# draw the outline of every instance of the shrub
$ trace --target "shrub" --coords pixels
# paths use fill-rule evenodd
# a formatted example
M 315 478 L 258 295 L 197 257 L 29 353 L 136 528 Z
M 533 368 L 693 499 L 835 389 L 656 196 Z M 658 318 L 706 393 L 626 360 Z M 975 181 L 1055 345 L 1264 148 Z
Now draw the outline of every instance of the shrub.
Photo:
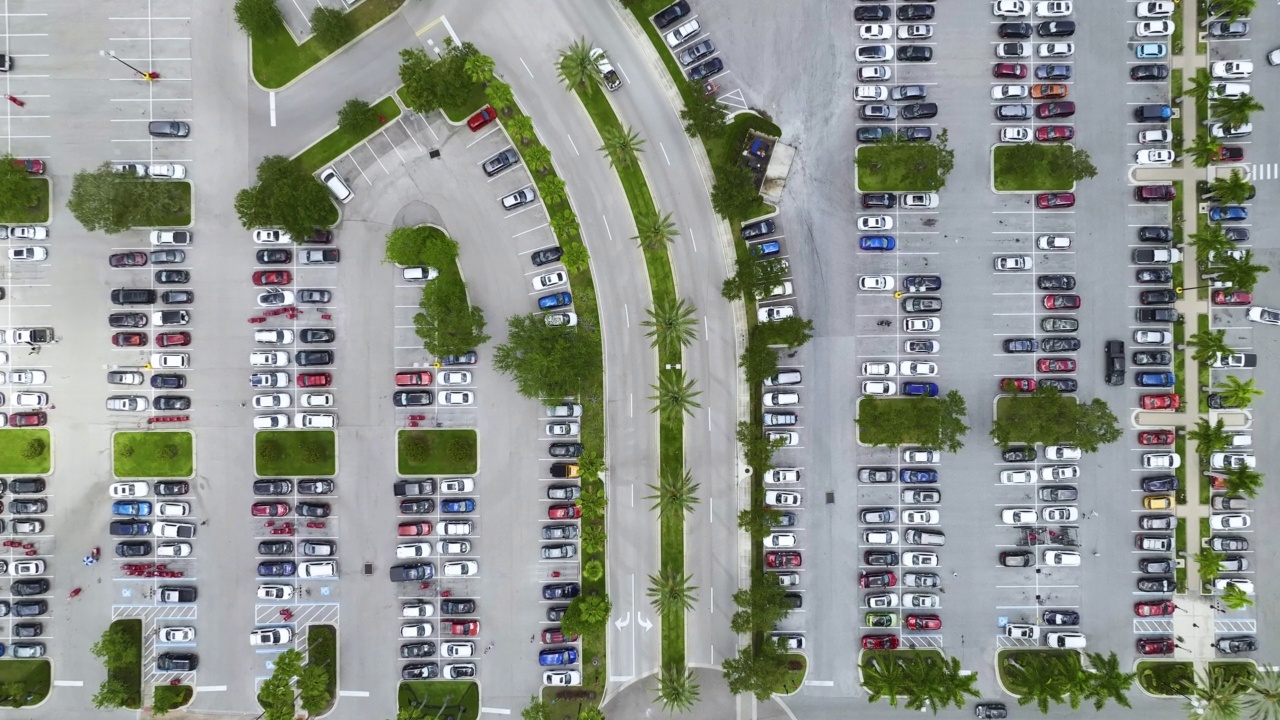
M 121 457 L 126 458 L 131 458 L 135 453 L 135 447 L 131 444 L 126 444 L 119 448 L 118 453 Z
M 155 449 L 156 458 L 163 460 L 168 460 L 177 458 L 180 453 L 179 448 L 173 444 L 159 445 Z
M 260 36 L 270 31 L 282 22 L 282 17 L 279 9 L 273 0 L 236 0 L 233 11 L 237 23 L 249 37 Z
M 404 441 L 401 448 L 408 460 L 414 463 L 424 463 L 430 458 L 430 447 L 429 442 L 425 437 L 417 436 L 412 436 Z
M 474 454 L 474 450 L 470 442 L 463 438 L 459 437 L 453 437 L 448 440 L 446 451 L 449 459 L 456 462 L 460 462 L 472 459 Z
M 264 462 L 276 462 L 284 458 L 285 452 L 283 445 L 278 440 L 272 439 L 266 439 L 258 444 L 257 453 L 258 460 Z
M 379 128 L 379 114 L 369 102 L 356 98 L 352 98 L 346 102 L 338 112 L 338 125 L 339 129 L 361 137 L 367 136 Z
M 319 463 L 331 459 L 330 445 L 316 438 L 307 438 L 301 444 L 301 454 L 304 461 L 311 464 Z
M 352 29 L 347 20 L 345 13 L 339 10 L 321 6 L 312 11 L 310 21 L 315 39 L 323 47 L 329 50 L 335 50 L 344 45 L 352 39 L 353 35 Z
M 602 578 L 604 573 L 604 568 L 603 563 L 598 560 L 591 560 L 584 564 L 582 570 L 582 575 L 584 579 L 593 582 Z
M 30 438 L 21 451 L 21 455 L 24 459 L 33 460 L 45 454 L 47 447 L 47 442 L 41 438 Z

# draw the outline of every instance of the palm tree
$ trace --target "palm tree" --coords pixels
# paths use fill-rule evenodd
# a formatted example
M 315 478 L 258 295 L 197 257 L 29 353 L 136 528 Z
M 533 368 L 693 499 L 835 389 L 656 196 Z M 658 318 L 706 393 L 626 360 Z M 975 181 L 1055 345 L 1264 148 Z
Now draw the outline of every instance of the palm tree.
M 701 407 L 700 403 L 693 399 L 702 393 L 693 389 L 696 384 L 696 380 L 687 380 L 683 370 L 663 372 L 659 379 L 659 385 L 650 387 L 658 392 L 648 398 L 657 402 L 650 412 L 661 412 L 665 419 L 678 419 L 682 412 L 689 415 L 693 414 L 692 409 Z
M 1255 288 L 1260 275 L 1270 270 L 1270 267 L 1252 263 L 1252 254 L 1251 250 L 1245 250 L 1240 258 L 1229 256 L 1224 256 L 1221 261 L 1221 267 L 1217 272 L 1218 279 L 1232 283 L 1231 287 L 1235 289 L 1250 292 Z
M 1262 485 L 1262 474 L 1245 466 L 1241 466 L 1227 470 L 1223 476 L 1228 494 L 1234 495 L 1243 495 L 1251 498 L 1255 498 Z
M 485 94 L 489 104 L 505 116 L 510 116 L 515 103 L 514 92 L 508 83 L 498 80 L 491 80 L 485 89 Z
M 1252 680 L 1246 682 L 1247 689 L 1239 703 L 1240 712 L 1250 720 L 1280 720 L 1280 672 L 1272 666 L 1267 666 L 1257 670 Z
M 1199 576 L 1202 581 L 1206 583 L 1211 583 L 1219 576 L 1221 563 L 1226 557 L 1224 553 L 1217 552 L 1207 546 L 1203 546 L 1193 557 L 1198 566 Z
M 1219 353 L 1230 354 L 1233 350 L 1225 343 L 1225 330 L 1203 331 L 1194 334 L 1186 340 L 1186 344 L 1196 348 L 1192 358 L 1201 363 L 1211 362 Z
M 647 251 L 653 251 L 663 247 L 666 243 L 670 243 L 678 233 L 674 223 L 671 219 L 672 213 L 663 214 L 646 211 L 639 219 L 637 223 L 637 235 L 631 238 L 637 241 L 640 247 Z
M 1231 23 L 1241 17 L 1246 17 L 1251 15 L 1255 6 L 1255 0 L 1215 0 L 1212 4 L 1217 13 L 1214 19 L 1221 18 Z
M 1231 609 L 1241 609 L 1254 604 L 1254 602 L 1240 586 L 1233 583 L 1227 585 L 1221 595 L 1221 599 L 1226 606 Z
M 1084 686 L 1083 671 L 1074 657 L 1050 656 L 1036 652 L 1023 652 L 1009 658 L 1005 667 L 1005 675 L 1011 685 L 1022 693 L 1018 700 L 1020 705 L 1027 705 L 1034 702 L 1043 714 L 1047 714 L 1051 702 L 1056 703 L 1069 702 L 1074 710 L 1078 708 Z
M 665 517 L 669 514 L 690 513 L 699 500 L 696 494 L 700 487 L 699 483 L 693 482 L 689 471 L 683 473 L 673 472 L 665 473 L 657 485 L 653 484 L 647 486 L 656 493 L 645 498 L 656 501 L 651 509 L 658 510 L 661 517 Z
M 1246 93 L 1234 98 L 1225 98 L 1218 100 L 1214 103 L 1214 114 L 1217 119 L 1230 127 L 1237 128 L 1249 123 L 1251 114 L 1263 111 L 1264 107 L 1259 101 L 1250 94 Z
M 1208 195 L 1214 198 L 1223 204 L 1234 205 L 1240 204 L 1248 200 L 1256 191 L 1253 185 L 1246 180 L 1239 169 L 1232 169 L 1226 177 L 1217 177 L 1210 183 Z
M 535 134 L 531 118 L 525 114 L 510 118 L 504 124 L 509 135 L 518 143 L 523 146 L 530 140 L 535 138 Z
M 1244 691 L 1240 678 L 1223 673 L 1209 672 L 1198 676 L 1193 691 L 1195 696 L 1199 702 L 1188 705 L 1197 709 L 1197 714 L 1204 720 L 1234 720 L 1239 717 L 1239 701 Z
M 692 610 L 695 598 L 692 592 L 699 588 L 689 585 L 692 575 L 681 575 L 664 569 L 657 576 L 649 574 L 650 586 L 647 593 L 655 610 L 660 614 L 664 615 L 670 612 Z
M 645 140 L 639 137 L 638 133 L 630 128 L 611 128 L 606 130 L 603 136 L 604 143 L 598 150 L 608 155 L 611 167 L 629 167 L 636 154 L 643 151 Z
M 1206 132 L 1202 132 L 1197 134 L 1190 144 L 1185 149 L 1185 153 L 1192 156 L 1197 167 L 1207 167 L 1213 160 L 1217 159 L 1222 146 L 1221 142 Z
M 531 170 L 541 174 L 551 168 L 551 162 L 552 158 L 549 149 L 544 145 L 536 142 L 523 149 L 521 153 L 525 163 Z
M 1204 418 L 1200 418 L 1197 422 L 1195 428 L 1187 432 L 1187 438 L 1197 442 L 1197 454 L 1202 457 L 1206 457 L 1211 454 L 1222 450 L 1229 446 L 1231 441 L 1231 434 L 1226 431 L 1224 421 L 1220 418 L 1213 426 Z
M 1186 94 L 1191 96 L 1198 101 L 1207 101 L 1209 97 L 1213 87 L 1216 83 L 1206 68 L 1199 68 L 1193 76 L 1187 80 Z M 1180 89 L 1175 87 L 1172 92 L 1176 95 Z
M 1132 707 L 1126 695 L 1138 674 L 1122 672 L 1116 652 L 1105 656 L 1100 653 L 1087 653 L 1092 672 L 1087 676 L 1088 680 L 1084 695 L 1086 699 L 1093 700 L 1095 709 L 1100 712 L 1109 700 L 1113 700 L 1119 705 L 1126 708 Z
M 564 202 L 567 198 L 567 194 L 564 182 L 559 176 L 553 174 L 542 179 L 538 186 L 540 192 L 544 203 L 548 205 L 556 205 Z
M 907 696 L 906 709 L 913 710 L 931 709 L 936 716 L 938 710 L 953 704 L 958 708 L 963 708 L 968 698 L 981 696 L 974 687 L 978 679 L 976 674 L 964 674 L 959 659 L 952 657 L 940 661 L 933 657 L 919 659 L 907 666 L 910 680 Z
M 673 667 L 664 668 L 658 679 L 657 696 L 656 700 L 663 705 L 663 709 L 670 713 L 677 711 L 684 713 L 689 711 L 698 701 L 700 694 L 700 686 L 695 673 L 691 668 Z
M 905 659 L 898 653 L 873 651 L 864 654 L 864 659 L 861 667 L 862 673 L 862 685 L 869 693 L 868 701 L 872 703 L 886 698 L 891 706 L 896 707 L 900 697 L 907 694 L 911 685 L 904 665 Z
M 693 316 L 697 309 L 683 299 L 678 297 L 673 303 L 670 298 L 664 298 L 657 306 L 646 310 L 649 319 L 641 322 L 643 326 L 651 328 L 645 335 L 651 339 L 651 347 L 674 351 L 681 347 L 688 347 L 697 336 L 695 328 L 698 321 Z
M 557 75 L 566 85 L 570 91 L 577 89 L 585 90 L 594 86 L 599 87 L 603 81 L 602 77 L 597 70 L 595 62 L 591 56 L 592 46 L 584 37 L 575 41 L 559 53 L 559 59 L 557 63 L 558 71 Z
M 1246 408 L 1255 397 L 1263 395 L 1263 391 L 1255 388 L 1255 380 L 1241 381 L 1236 376 L 1228 375 L 1224 382 L 1224 386 L 1218 390 L 1227 404 L 1240 408 Z
M 494 59 L 484 54 L 476 54 L 467 57 L 464 61 L 464 72 L 471 81 L 478 83 L 483 83 L 493 76 L 495 67 Z
M 1228 239 L 1221 224 L 1209 223 L 1203 232 L 1189 234 L 1189 244 L 1197 249 L 1197 255 L 1201 258 L 1207 257 L 1209 253 L 1224 253 L 1234 248 L 1234 243 Z

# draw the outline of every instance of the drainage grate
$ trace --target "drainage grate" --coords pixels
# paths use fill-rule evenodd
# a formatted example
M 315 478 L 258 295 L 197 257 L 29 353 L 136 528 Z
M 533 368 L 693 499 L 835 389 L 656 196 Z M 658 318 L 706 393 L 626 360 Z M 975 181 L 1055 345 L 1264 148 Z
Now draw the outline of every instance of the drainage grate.
M 834 492 L 825 492 L 825 500 L 826 504 L 834 504 Z
M 363 564 L 363 571 L 364 575 L 369 576 L 373 575 L 374 568 L 373 563 L 367 562 Z
M 429 158 L 434 159 L 439 159 L 441 155 L 440 151 L 437 149 L 433 149 L 429 151 Z

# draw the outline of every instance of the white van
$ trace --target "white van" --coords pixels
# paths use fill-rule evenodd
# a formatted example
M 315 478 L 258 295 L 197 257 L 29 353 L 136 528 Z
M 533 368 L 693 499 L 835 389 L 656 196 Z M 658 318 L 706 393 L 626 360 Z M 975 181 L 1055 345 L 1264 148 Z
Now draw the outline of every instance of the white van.
M 326 168 L 321 172 L 320 177 L 321 182 L 325 184 L 333 196 L 340 202 L 344 204 L 349 203 L 354 196 L 354 194 L 332 166 Z
M 905 541 L 910 544 L 921 545 L 941 546 L 945 544 L 945 536 L 942 532 L 923 530 L 912 528 L 906 530 L 904 534 Z
M 1045 635 L 1046 641 L 1049 647 L 1063 649 L 1084 649 L 1086 646 L 1086 635 L 1076 632 L 1050 632 Z
M 333 578 L 338 576 L 337 566 L 335 561 L 307 561 L 299 564 L 297 571 L 300 578 Z
M 435 279 L 439 275 L 439 271 L 432 267 L 414 266 L 402 268 L 402 276 L 405 281 L 427 281 Z
M 1048 550 L 1043 553 L 1043 561 L 1046 565 L 1067 566 L 1075 567 L 1081 565 L 1081 557 L 1079 553 L 1075 552 L 1065 551 Z
M 294 417 L 294 427 L 300 429 L 326 429 L 336 427 L 336 415 L 324 413 L 297 413 Z

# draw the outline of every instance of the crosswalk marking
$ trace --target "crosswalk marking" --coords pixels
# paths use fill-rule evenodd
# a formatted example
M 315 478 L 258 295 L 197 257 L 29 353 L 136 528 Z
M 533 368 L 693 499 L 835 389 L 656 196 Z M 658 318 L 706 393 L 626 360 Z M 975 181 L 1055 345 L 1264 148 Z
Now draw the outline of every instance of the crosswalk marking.
M 1280 179 L 1280 163 L 1253 163 L 1245 166 L 1246 179 L 1251 181 L 1264 180 Z

